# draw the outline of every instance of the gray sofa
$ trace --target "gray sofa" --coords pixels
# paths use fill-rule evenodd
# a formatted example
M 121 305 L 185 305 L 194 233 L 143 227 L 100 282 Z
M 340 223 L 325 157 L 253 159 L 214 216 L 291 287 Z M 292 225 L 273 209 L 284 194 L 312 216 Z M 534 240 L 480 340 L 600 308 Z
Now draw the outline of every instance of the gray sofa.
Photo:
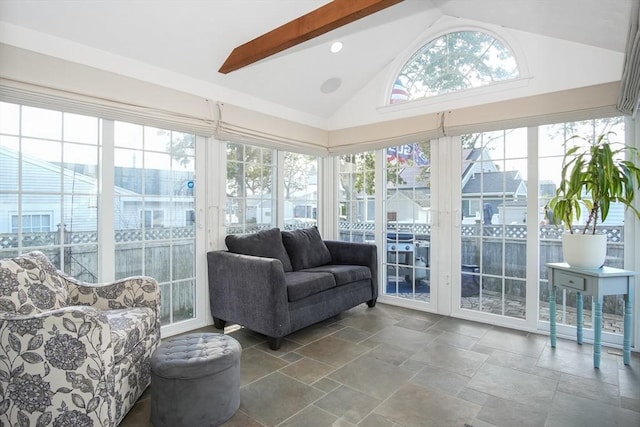
M 322 240 L 316 227 L 291 231 L 282 231 L 276 228 L 247 235 L 228 235 L 225 240 L 228 250 L 212 251 L 207 253 L 211 313 L 216 328 L 221 329 L 228 323 L 240 324 L 250 330 L 266 335 L 271 349 L 276 350 L 280 347 L 283 337 L 295 331 L 338 314 L 361 303 L 374 307 L 378 296 L 377 255 L 376 246 L 370 244 Z

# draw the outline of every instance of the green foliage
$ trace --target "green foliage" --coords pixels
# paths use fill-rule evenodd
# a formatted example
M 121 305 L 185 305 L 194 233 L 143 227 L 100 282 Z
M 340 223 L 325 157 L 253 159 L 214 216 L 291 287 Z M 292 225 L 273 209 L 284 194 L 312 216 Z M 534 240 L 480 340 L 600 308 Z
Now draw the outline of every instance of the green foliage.
M 640 213 L 633 204 L 635 197 L 635 190 L 640 188 L 640 170 L 634 161 L 638 159 L 638 153 L 636 149 L 618 142 L 609 142 L 609 136 L 615 132 L 608 132 L 598 136 L 593 143 L 577 135 L 568 139 L 565 144 L 575 139 L 582 140 L 588 144 L 577 145 L 567 150 L 563 160 L 562 179 L 555 196 L 550 200 L 549 205 L 557 219 L 561 219 L 573 234 L 572 224 L 581 218 L 581 206 L 585 206 L 588 212 L 588 218 L 582 230 L 583 235 L 589 231 L 594 235 L 599 221 L 604 221 L 607 217 L 612 203 L 621 203 L 635 213 L 636 217 L 640 219 Z
M 167 144 L 167 151 L 171 153 L 173 158 L 182 166 L 187 166 L 192 162 L 195 154 L 195 135 L 191 134 L 182 134 L 176 133 L 173 140 Z M 166 131 L 158 131 L 162 133 Z
M 290 152 L 285 152 L 285 158 L 283 167 L 284 183 L 284 192 L 286 200 L 298 191 L 304 190 L 307 186 L 310 176 L 317 173 L 317 160 L 315 156 L 306 155 Z
M 273 179 L 272 164 L 272 150 L 243 144 L 228 143 L 227 148 L 227 186 L 229 191 L 234 192 L 240 195 L 253 195 L 271 193 Z
M 375 153 L 371 151 L 368 152 L 355 154 L 354 158 L 357 172 L 354 177 L 354 187 L 358 193 L 364 192 L 367 194 L 375 194 Z
M 416 53 L 406 64 L 399 77 L 414 99 L 423 96 L 431 96 L 463 90 L 517 77 L 518 71 L 515 59 L 508 48 L 492 36 L 478 31 L 461 31 L 446 34 L 432 41 Z

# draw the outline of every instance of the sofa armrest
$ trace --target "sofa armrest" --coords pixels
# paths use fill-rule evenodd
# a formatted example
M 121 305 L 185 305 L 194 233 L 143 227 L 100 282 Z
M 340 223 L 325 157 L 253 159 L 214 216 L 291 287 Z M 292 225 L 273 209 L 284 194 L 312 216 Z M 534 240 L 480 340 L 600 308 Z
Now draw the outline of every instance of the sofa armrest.
M 213 317 L 232 323 L 236 323 L 246 327 L 251 330 L 273 337 L 280 337 L 289 333 L 290 321 L 288 305 L 288 299 L 283 266 L 280 260 L 272 258 L 260 257 L 233 253 L 226 251 L 212 251 L 207 253 L 210 303 L 211 313 Z
M 333 264 L 346 264 L 367 266 L 371 270 L 372 284 L 372 292 L 375 299 L 378 295 L 378 275 L 377 246 L 373 244 L 343 241 L 325 240 L 325 243 L 330 252 Z

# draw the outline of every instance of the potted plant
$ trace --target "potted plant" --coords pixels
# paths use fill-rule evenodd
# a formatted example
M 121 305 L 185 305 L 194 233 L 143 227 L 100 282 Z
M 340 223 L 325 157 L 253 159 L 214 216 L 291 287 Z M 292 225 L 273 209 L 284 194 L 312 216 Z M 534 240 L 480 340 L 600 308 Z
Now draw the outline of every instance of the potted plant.
M 615 132 L 608 132 L 599 136 L 592 142 L 580 136 L 572 136 L 565 143 L 578 138 L 584 142 L 572 147 L 566 151 L 561 171 L 562 179 L 554 197 L 550 200 L 549 205 L 556 220 L 564 223 L 567 232 L 563 236 L 563 252 L 566 262 L 572 266 L 584 268 L 598 268 L 603 265 L 606 255 L 607 235 L 597 234 L 597 226 L 606 219 L 613 203 L 622 203 L 626 209 L 631 209 L 639 220 L 640 212 L 634 205 L 635 190 L 640 188 L 640 171 L 635 162 L 638 157 L 638 151 L 634 148 L 619 142 L 611 142 L 609 138 Z M 581 218 L 582 206 L 586 208 L 588 216 L 583 226 L 574 229 L 573 224 Z

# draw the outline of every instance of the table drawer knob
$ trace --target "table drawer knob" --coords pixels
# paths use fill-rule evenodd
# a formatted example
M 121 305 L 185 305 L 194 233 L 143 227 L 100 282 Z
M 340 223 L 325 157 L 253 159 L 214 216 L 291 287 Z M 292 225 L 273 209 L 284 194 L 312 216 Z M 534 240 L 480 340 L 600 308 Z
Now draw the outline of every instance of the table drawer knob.
M 575 289 L 579 291 L 585 291 L 586 287 L 586 281 L 584 277 L 582 277 L 558 271 L 556 273 L 555 282 L 556 286 L 560 286 Z

